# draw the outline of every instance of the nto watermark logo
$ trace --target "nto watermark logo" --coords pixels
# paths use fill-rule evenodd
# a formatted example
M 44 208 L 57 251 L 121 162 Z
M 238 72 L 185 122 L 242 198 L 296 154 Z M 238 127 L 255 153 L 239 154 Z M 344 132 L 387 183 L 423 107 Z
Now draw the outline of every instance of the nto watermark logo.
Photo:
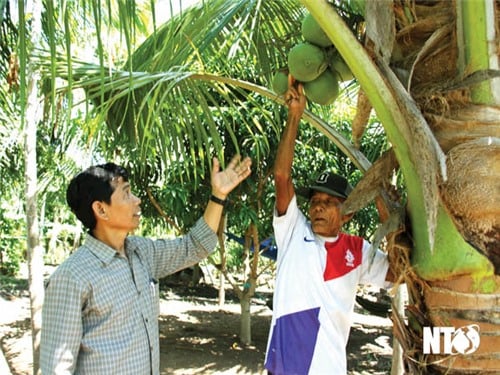
M 423 327 L 423 350 L 424 354 L 470 354 L 474 352 L 478 349 L 480 342 L 479 326 L 475 324 L 471 324 L 457 329 L 453 327 Z M 441 349 L 441 337 L 442 339 L 443 346 Z

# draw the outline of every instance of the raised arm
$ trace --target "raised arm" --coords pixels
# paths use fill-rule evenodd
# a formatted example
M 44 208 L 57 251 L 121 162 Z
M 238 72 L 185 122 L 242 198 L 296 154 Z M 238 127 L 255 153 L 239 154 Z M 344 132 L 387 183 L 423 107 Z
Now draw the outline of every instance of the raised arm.
M 213 165 L 211 173 L 211 179 L 212 197 L 208 203 L 204 213 L 204 218 L 209 227 L 215 232 L 217 231 L 220 219 L 221 219 L 223 208 L 222 204 L 215 202 L 216 200 L 225 201 L 229 193 L 245 179 L 251 174 L 251 160 L 248 156 L 242 160 L 240 155 L 235 155 L 228 165 L 226 169 L 220 172 L 220 163 L 217 158 L 213 158 Z
M 306 99 L 303 90 L 302 84 L 296 83 L 291 75 L 289 75 L 289 88 L 285 95 L 285 99 L 288 107 L 288 116 L 286 124 L 281 137 L 276 156 L 274 167 L 274 175 L 276 194 L 276 207 L 278 215 L 284 215 L 295 192 L 292 180 L 291 172 L 294 154 L 295 142 L 297 135 L 299 123 L 306 105 Z

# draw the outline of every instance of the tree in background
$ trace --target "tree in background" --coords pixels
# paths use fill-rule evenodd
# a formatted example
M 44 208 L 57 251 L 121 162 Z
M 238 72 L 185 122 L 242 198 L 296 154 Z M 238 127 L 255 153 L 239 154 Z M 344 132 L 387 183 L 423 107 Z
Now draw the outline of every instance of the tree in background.
M 55 95 L 55 81 L 42 76 L 33 53 L 48 49 L 45 36 L 55 31 L 50 16 L 43 19 L 43 12 L 50 15 L 54 8 L 51 2 L 33 1 L 28 3 L 0 1 L 0 61 L 1 80 L 0 85 L 0 139 L 2 143 L 0 158 L 2 181 L 1 187 L 2 197 L 1 216 L 9 221 L 2 227 L 0 255 L 2 272 L 13 274 L 19 270 L 19 264 L 23 256 L 27 256 L 33 348 L 33 374 L 39 373 L 38 359 L 41 322 L 41 308 L 43 301 L 43 268 L 45 252 L 44 241 L 50 235 L 49 245 L 53 247 L 62 230 L 56 220 L 69 214 L 65 203 L 65 191 L 61 191 L 61 181 L 67 181 L 85 157 L 89 144 L 84 142 L 87 137 L 80 131 L 79 112 L 74 110 L 70 95 L 64 98 L 60 95 Z M 18 223 L 20 213 L 25 216 L 23 232 L 19 234 Z M 70 226 L 70 237 L 79 235 Z M 46 203 L 49 199 L 51 203 L 48 208 Z M 59 164 L 55 165 L 53 160 L 58 160 Z M 53 102 L 47 99 L 52 96 Z

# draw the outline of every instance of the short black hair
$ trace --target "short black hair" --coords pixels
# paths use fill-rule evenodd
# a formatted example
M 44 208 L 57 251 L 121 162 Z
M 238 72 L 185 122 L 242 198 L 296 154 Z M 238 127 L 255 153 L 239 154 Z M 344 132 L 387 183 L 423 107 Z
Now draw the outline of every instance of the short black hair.
M 110 162 L 90 167 L 85 170 L 74 177 L 69 183 L 66 194 L 66 199 L 69 206 L 73 212 L 86 228 L 92 231 L 96 225 L 96 219 L 92 207 L 93 202 L 98 201 L 102 201 L 109 204 L 111 201 L 111 196 L 114 191 L 114 187 L 111 182 L 116 178 L 122 177 L 124 181 L 128 181 L 128 172 L 125 168 Z

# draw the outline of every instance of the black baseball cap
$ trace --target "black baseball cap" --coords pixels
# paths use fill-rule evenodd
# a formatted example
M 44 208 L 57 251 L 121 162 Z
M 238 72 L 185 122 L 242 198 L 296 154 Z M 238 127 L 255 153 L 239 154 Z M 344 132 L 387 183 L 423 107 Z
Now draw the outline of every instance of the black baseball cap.
M 317 178 L 312 185 L 308 187 L 300 188 L 297 191 L 298 194 L 310 199 L 314 191 L 324 192 L 330 195 L 346 199 L 351 192 L 352 192 L 353 188 L 349 183 L 346 178 L 340 175 L 336 174 L 332 172 L 322 172 Z

